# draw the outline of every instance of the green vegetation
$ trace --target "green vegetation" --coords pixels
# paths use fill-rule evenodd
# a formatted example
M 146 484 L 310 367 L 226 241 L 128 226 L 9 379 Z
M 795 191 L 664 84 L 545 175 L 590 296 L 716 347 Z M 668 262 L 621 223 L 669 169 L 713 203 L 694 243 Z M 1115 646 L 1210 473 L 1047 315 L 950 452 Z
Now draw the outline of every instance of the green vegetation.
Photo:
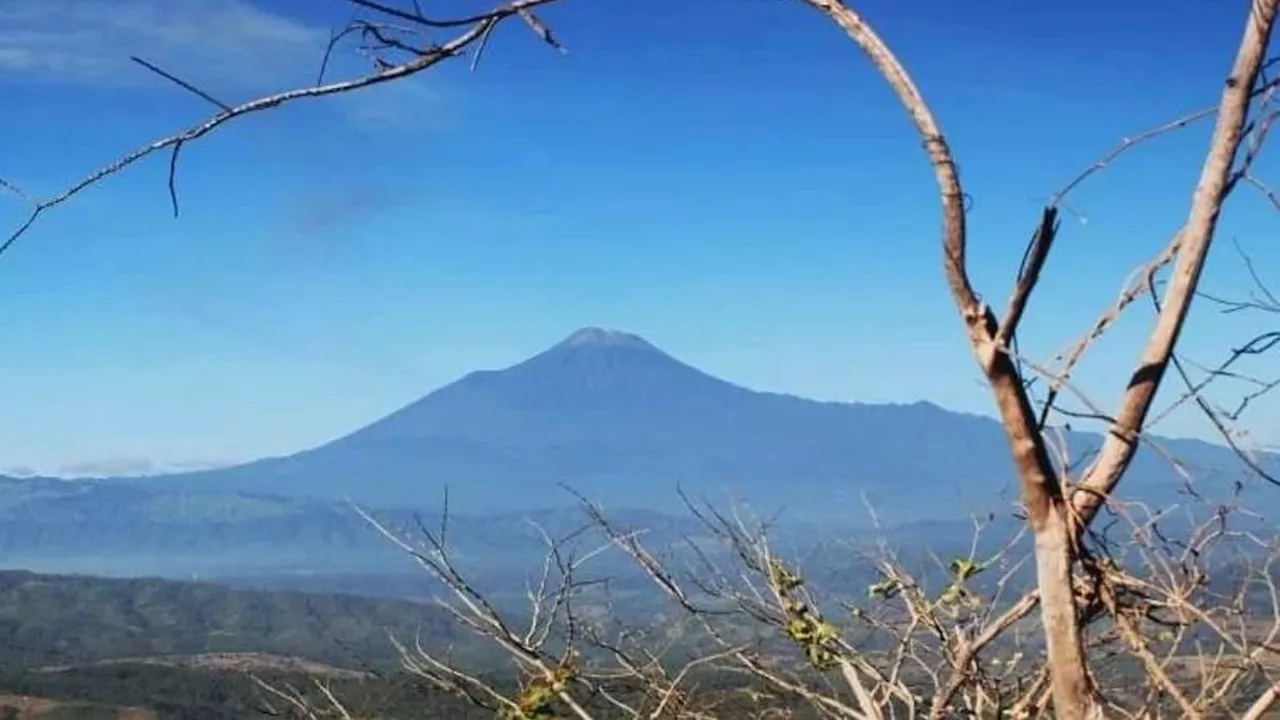
M 52 701 L 44 703 L 59 714 L 35 715 L 43 719 L 67 718 L 120 717 L 120 708 L 146 708 L 149 717 L 160 719 L 221 720 L 270 716 L 269 709 L 282 710 L 282 703 L 257 686 L 247 673 L 190 669 L 141 664 L 124 664 L 88 667 L 50 673 L 8 673 L 0 677 L 3 695 L 36 697 Z M 484 718 L 453 698 L 428 692 L 403 675 L 363 680 L 339 679 L 325 681 L 356 716 L 394 718 Z M 259 673 L 260 678 L 277 686 L 289 685 L 302 689 L 315 687 L 309 678 L 297 674 Z M 308 695 L 318 699 L 318 691 Z
M 426 697 L 418 684 L 394 672 L 398 660 L 387 634 L 454 645 L 453 628 L 439 609 L 414 602 L 283 591 L 234 590 L 214 584 L 156 580 L 53 576 L 5 570 L 0 573 L 0 719 L 36 717 L 48 720 L 63 718 L 173 718 L 210 719 L 258 717 L 269 699 L 249 675 L 300 688 L 314 688 L 312 677 L 323 677 L 355 712 L 382 717 L 479 717 L 449 697 Z
M 455 628 L 439 608 L 408 601 L 282 591 L 235 590 L 210 583 L 177 582 L 148 579 L 109 579 L 39 575 L 25 572 L 0 572 L 0 667 L 19 668 L 86 664 L 104 660 L 207 653 L 256 652 L 302 657 L 342 667 L 388 667 L 396 663 L 387 633 L 406 638 L 418 636 L 452 644 Z
M 489 648 L 459 634 L 440 609 L 414 602 L 286 591 L 237 590 L 209 583 L 41 575 L 22 571 L 0 571 L 0 719 L 120 718 L 217 720 L 271 716 L 264 710 L 284 708 L 254 681 L 255 676 L 277 687 L 294 687 L 323 706 L 315 681 L 323 681 L 357 718 L 492 718 L 494 714 L 426 686 L 401 671 L 388 632 L 405 639 L 420 637 L 423 644 L 456 648 L 451 656 L 472 667 L 487 668 L 494 687 L 506 687 L 514 677 Z M 750 699 L 737 691 L 740 679 L 710 676 L 700 684 L 708 692 L 721 687 L 728 707 Z M 603 707 L 600 717 L 612 717 Z
M 449 656 L 461 666 L 478 670 L 491 685 L 529 702 L 530 718 L 556 705 L 536 682 L 511 687 L 520 677 L 494 648 L 461 631 L 441 608 L 409 601 L 285 591 L 239 590 L 209 583 L 41 575 L 23 571 L 0 571 L 0 720 L 27 718 L 221 719 L 267 717 L 284 707 L 253 679 L 297 689 L 319 706 L 325 703 L 316 681 L 324 683 L 357 718 L 491 718 L 495 715 L 400 671 L 399 659 L 387 634 L 436 649 L 452 647 Z M 808 676 L 829 668 L 838 618 L 824 619 L 802 594 L 806 584 L 796 572 L 778 563 L 770 567 L 784 593 L 789 621 L 780 634 L 761 638 L 763 648 L 779 650 L 796 643 L 812 667 L 802 671 Z M 704 700 L 710 693 L 723 717 L 750 717 L 762 701 L 779 710 L 796 702 L 772 694 L 744 691 L 745 676 L 699 672 L 695 683 Z M 662 630 L 678 647 L 669 648 L 673 662 L 698 639 L 685 636 L 674 626 Z M 1142 678 L 1142 668 L 1128 660 L 1104 666 L 1109 676 Z M 1267 606 L 1266 597 L 1249 595 L 1245 607 L 1261 616 Z M 961 562 L 951 568 L 955 581 L 979 575 Z M 652 615 L 626 613 L 629 626 L 644 625 Z M 870 651 L 876 643 L 874 638 L 859 638 L 859 650 Z M 598 718 L 615 718 L 614 710 L 593 707 Z M 621 698 L 639 690 L 625 686 L 612 688 Z M 790 718 L 809 717 L 797 703 Z M 580 612 L 593 616 L 599 607 L 582 606 Z M 1221 583 L 1230 579 L 1230 567 L 1219 573 Z

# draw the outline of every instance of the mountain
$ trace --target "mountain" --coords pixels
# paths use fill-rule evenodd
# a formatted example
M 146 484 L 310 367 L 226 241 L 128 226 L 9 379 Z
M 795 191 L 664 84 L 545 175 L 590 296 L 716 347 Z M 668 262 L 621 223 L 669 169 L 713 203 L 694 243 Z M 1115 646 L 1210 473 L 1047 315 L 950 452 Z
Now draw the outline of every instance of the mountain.
M 926 402 L 898 405 L 823 402 L 747 389 L 713 377 L 674 358 L 634 334 L 588 327 L 532 358 L 504 370 L 475 372 L 365 427 L 314 449 L 230 468 L 127 481 L 132 484 L 200 492 L 230 491 L 327 500 L 345 499 L 385 508 L 438 506 L 447 487 L 452 507 L 471 513 L 513 512 L 572 504 L 561 483 L 609 507 L 669 510 L 681 506 L 677 490 L 726 502 L 734 492 L 762 514 L 784 508 L 793 516 L 811 519 L 867 519 L 864 497 L 888 520 L 956 519 L 969 511 L 1006 510 L 1015 494 L 1004 431 L 991 419 L 951 412 Z M 1169 441 L 1166 446 L 1201 476 L 1240 477 L 1240 462 L 1226 449 L 1197 441 Z M 1125 487 L 1152 499 L 1170 500 L 1181 486 L 1166 460 L 1143 450 Z M 1098 446 L 1097 436 L 1072 434 L 1072 448 L 1077 454 Z
M 506 369 L 473 373 L 357 431 L 309 451 L 230 468 L 142 478 L 87 479 L 0 478 L 0 565 L 53 572 L 237 579 L 249 584 L 311 587 L 401 588 L 420 575 L 410 561 L 352 512 L 345 499 L 355 500 L 401 528 L 414 528 L 417 510 L 433 525 L 448 487 L 451 547 L 488 586 L 522 586 L 529 568 L 539 566 L 545 548 L 530 519 L 555 537 L 574 531 L 584 519 L 561 483 L 602 504 L 623 526 L 645 529 L 654 548 L 706 533 L 682 505 L 679 491 L 726 506 L 735 492 L 758 517 L 783 509 L 780 544 L 804 554 L 828 536 L 855 540 L 871 519 L 863 495 L 898 543 L 941 547 L 969 541 L 968 513 L 994 511 L 1008 519 L 1016 493 L 1004 432 L 993 419 L 947 411 L 932 404 L 878 405 L 816 401 L 743 388 L 688 366 L 633 334 L 586 328 L 538 355 Z M 1242 475 L 1240 462 L 1229 450 L 1209 443 L 1169 440 L 1161 445 L 1180 460 L 1210 498 L 1222 499 Z M 1124 494 L 1162 507 L 1181 498 L 1182 481 L 1159 454 L 1143 450 L 1124 486 Z M 1250 507 L 1273 515 L 1280 506 L 1280 490 L 1250 487 Z M 1072 433 L 1069 446 L 1078 455 L 1098 445 L 1098 436 Z

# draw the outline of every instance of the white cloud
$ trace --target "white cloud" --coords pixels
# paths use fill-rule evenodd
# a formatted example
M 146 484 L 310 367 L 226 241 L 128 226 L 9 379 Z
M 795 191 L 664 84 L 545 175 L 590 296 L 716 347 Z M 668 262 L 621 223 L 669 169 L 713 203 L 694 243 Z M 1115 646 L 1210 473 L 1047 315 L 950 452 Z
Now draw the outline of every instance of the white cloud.
M 106 85 L 164 82 L 128 60 L 134 54 L 194 83 L 211 83 L 227 87 L 260 87 L 313 81 L 329 30 L 268 12 L 244 0 L 6 0 L 0 7 L 0 76 L 10 80 Z
M 198 459 L 163 462 L 140 457 L 116 456 L 66 464 L 58 468 L 53 474 L 58 477 L 70 479 L 105 477 L 135 477 L 187 472 L 224 467 L 235 463 L 228 461 Z
M 139 476 L 153 474 L 157 469 L 155 463 L 145 458 L 125 457 L 111 457 L 96 460 L 72 463 L 63 466 L 58 469 L 57 476 L 72 478 L 83 477 L 118 476 Z
M 273 13 L 254 3 L 261 0 L 0 0 L 0 81 L 68 85 L 148 88 L 182 92 L 129 59 L 135 55 L 229 103 L 242 101 L 251 96 L 315 83 L 332 28 Z M 435 83 L 409 78 L 330 99 L 343 117 L 357 128 L 380 132 L 398 128 L 419 131 L 448 124 L 449 115 Z M 370 72 L 371 64 L 347 43 L 333 53 L 325 81 Z

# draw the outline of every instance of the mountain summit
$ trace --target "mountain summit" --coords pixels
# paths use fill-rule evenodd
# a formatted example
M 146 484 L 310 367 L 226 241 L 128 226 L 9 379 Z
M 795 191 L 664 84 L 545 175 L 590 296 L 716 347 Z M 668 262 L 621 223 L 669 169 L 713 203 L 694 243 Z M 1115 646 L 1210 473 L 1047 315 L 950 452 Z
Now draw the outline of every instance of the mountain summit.
M 586 327 L 576 331 L 559 344 L 563 347 L 611 347 L 662 352 L 638 335 L 618 330 L 596 327 Z
M 610 506 L 662 510 L 679 504 L 678 489 L 723 500 L 731 490 L 763 512 L 783 506 L 806 516 L 865 516 L 864 495 L 889 520 L 955 517 L 963 508 L 984 509 L 1012 500 L 1013 477 L 1003 430 L 991 419 L 948 412 L 932 404 L 881 405 L 823 402 L 750 390 L 714 377 L 680 361 L 636 335 L 616 330 L 585 327 L 543 352 L 506 369 L 474 372 L 363 428 L 309 451 L 234 467 L 139 482 L 165 482 L 184 488 L 351 500 L 384 507 L 429 507 L 437 504 L 447 486 L 452 503 L 463 513 L 535 509 L 570 503 L 561 483 Z M 1128 488 L 1157 483 L 1172 490 L 1178 486 L 1162 462 L 1140 459 Z M 1176 450 L 1182 456 L 1232 463 L 1228 452 L 1203 443 L 1182 443 Z M 1077 436 L 1072 449 L 1082 453 L 1097 437 Z
M 461 397 L 464 404 L 473 404 L 482 396 L 511 410 L 543 411 L 555 408 L 557 412 L 574 413 L 599 413 L 635 419 L 637 406 L 653 407 L 655 402 L 684 404 L 712 394 L 739 394 L 747 391 L 706 374 L 676 359 L 637 335 L 616 330 L 585 328 L 575 332 L 556 345 L 524 361 L 503 370 L 478 372 L 425 398 L 417 404 L 435 411 L 445 399 Z

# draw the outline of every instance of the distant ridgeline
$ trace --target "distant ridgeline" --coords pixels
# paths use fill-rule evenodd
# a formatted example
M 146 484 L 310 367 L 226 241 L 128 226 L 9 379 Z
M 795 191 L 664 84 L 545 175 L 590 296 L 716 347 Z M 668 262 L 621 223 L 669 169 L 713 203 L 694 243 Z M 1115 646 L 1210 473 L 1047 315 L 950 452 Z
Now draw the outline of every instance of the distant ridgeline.
M 779 530 L 792 542 L 816 541 L 827 535 L 854 534 L 870 525 L 869 505 L 899 541 L 927 544 L 964 542 L 971 531 L 968 514 L 1010 518 L 1018 498 L 1004 432 L 993 419 L 947 411 L 932 404 L 884 405 L 825 402 L 748 390 L 689 367 L 634 334 L 585 328 L 548 350 L 507 369 L 473 373 L 357 431 L 311 450 L 227 468 L 153 477 L 70 481 L 0 478 L 0 556 L 4 565 L 83 573 L 180 576 L 275 575 L 290 573 L 413 572 L 412 564 L 350 511 L 348 500 L 373 508 L 400 526 L 414 526 L 411 509 L 425 509 L 424 522 L 434 524 L 447 487 L 456 549 L 496 574 L 524 568 L 540 548 L 529 518 L 565 531 L 583 522 L 570 489 L 600 503 L 623 524 L 653 529 L 659 542 L 698 532 L 679 494 L 725 507 L 740 501 L 761 518 L 781 512 Z M 1244 481 L 1244 503 L 1267 516 L 1280 511 L 1280 490 L 1255 482 L 1231 450 L 1199 441 L 1171 440 L 1160 443 L 1194 478 L 1202 500 L 1186 495 L 1184 481 L 1158 453 L 1141 450 L 1121 494 L 1160 507 L 1175 503 L 1207 513 Z M 1069 434 L 1071 450 L 1082 455 L 1100 444 L 1097 435 Z M 1264 459 L 1280 475 L 1280 459 Z

